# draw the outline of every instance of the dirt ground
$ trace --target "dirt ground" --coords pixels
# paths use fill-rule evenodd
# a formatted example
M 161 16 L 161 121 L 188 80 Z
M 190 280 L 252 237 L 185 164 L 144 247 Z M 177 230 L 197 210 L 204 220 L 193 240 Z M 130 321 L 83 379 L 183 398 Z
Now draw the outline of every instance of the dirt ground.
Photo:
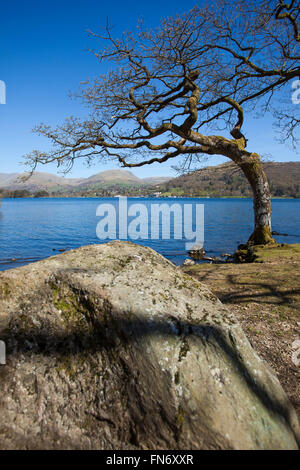
M 282 385 L 294 406 L 300 419 L 300 363 L 300 349 L 296 349 L 295 341 L 300 339 L 300 245 L 284 245 L 275 248 L 259 247 L 255 249 L 255 253 L 258 257 L 257 262 L 251 263 L 198 264 L 183 267 L 184 272 L 206 284 L 218 297 L 237 317 L 254 349 L 266 360 L 276 373 Z

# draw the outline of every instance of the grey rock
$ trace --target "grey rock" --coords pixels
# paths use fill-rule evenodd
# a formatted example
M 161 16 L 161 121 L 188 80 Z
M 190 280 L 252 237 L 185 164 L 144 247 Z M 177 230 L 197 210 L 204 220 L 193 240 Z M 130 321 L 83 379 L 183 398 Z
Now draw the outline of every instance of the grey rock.
M 196 263 L 192 260 L 187 258 L 187 260 L 186 258 L 183 264 L 184 266 L 193 265 Z
M 23 267 L 0 273 L 0 339 L 6 341 L 7 351 L 6 365 L 0 366 L 1 393 L 0 398 L 0 449 L 296 449 L 299 427 L 295 412 L 274 374 L 253 350 L 235 318 L 205 286 L 184 274 L 174 265 L 150 249 L 127 242 L 116 241 L 101 245 L 87 246 Z
M 192 249 L 188 251 L 188 255 L 192 258 L 198 260 L 203 259 L 205 252 L 204 248 L 197 245 L 194 245 Z

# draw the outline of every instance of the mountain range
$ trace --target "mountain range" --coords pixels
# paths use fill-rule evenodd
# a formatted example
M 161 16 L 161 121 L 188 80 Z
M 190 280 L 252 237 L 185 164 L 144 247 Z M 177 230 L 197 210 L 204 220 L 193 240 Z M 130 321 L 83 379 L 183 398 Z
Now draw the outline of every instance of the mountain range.
M 252 197 L 252 191 L 250 186 L 242 172 L 235 164 L 230 162 L 219 165 L 203 168 L 175 178 L 167 177 L 153 177 L 139 178 L 127 170 L 110 170 L 101 172 L 86 178 L 69 178 L 48 173 L 36 172 L 26 181 L 21 180 L 23 175 L 16 173 L 0 173 L 0 194 L 10 197 L 20 196 L 20 190 L 29 193 L 39 194 L 42 190 L 47 193 L 40 195 L 77 196 L 109 196 L 119 194 L 134 196 L 152 195 L 156 192 L 163 196 L 204 197 Z M 264 162 L 263 166 L 268 178 L 272 197 L 300 197 L 300 162 Z M 9 192 L 18 194 L 6 194 Z
M 24 181 L 22 179 L 26 174 L 10 173 L 12 174 L 0 173 L 0 189 L 9 190 L 26 190 L 33 192 L 44 190 L 50 193 L 73 191 L 89 189 L 89 190 L 112 185 L 119 186 L 144 186 L 161 184 L 169 180 L 171 177 L 149 177 L 142 179 L 137 177 L 131 172 L 127 170 L 116 170 L 118 169 L 100 172 L 87 178 L 69 178 L 48 173 L 42 172 L 36 172 L 28 179 Z

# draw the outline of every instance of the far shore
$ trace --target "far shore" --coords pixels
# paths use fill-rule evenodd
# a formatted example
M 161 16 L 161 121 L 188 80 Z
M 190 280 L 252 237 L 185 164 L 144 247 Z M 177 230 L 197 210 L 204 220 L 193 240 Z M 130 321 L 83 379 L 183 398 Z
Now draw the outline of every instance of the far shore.
M 127 195 L 109 196 L 85 196 L 67 195 L 69 196 L 63 195 L 55 195 L 51 196 L 36 197 L 34 196 L 18 197 L 6 197 L 0 198 L 0 200 L 13 199 L 71 199 L 69 198 L 78 199 L 113 199 L 119 197 L 119 196 L 131 198 L 146 199 L 247 199 L 251 200 L 253 197 L 233 196 L 222 196 L 218 197 L 212 196 L 158 196 L 160 197 L 152 196 L 131 196 Z M 296 200 L 300 199 L 300 197 L 285 197 L 283 196 L 279 197 L 271 197 L 271 200 Z

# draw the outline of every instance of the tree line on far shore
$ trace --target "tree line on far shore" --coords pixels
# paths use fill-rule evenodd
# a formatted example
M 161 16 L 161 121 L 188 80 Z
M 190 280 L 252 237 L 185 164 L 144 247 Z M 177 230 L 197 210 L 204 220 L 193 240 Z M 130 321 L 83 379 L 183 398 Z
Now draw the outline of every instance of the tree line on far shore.
M 44 190 L 33 192 L 30 191 L 25 189 L 12 190 L 8 190 L 0 189 L 0 197 L 3 198 L 17 198 L 38 197 L 49 197 L 51 196 L 48 192 Z

